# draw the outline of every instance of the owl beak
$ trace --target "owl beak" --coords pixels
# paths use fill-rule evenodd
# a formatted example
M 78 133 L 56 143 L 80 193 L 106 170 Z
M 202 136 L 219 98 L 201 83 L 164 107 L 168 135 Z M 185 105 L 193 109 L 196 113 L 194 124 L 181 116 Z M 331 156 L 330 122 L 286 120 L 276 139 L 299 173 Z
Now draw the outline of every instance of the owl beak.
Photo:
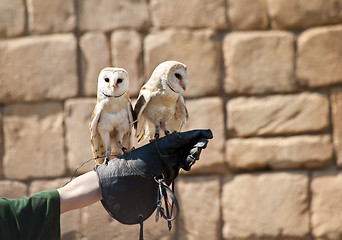
M 180 81 L 180 85 L 185 92 L 186 88 L 186 87 L 183 81 Z

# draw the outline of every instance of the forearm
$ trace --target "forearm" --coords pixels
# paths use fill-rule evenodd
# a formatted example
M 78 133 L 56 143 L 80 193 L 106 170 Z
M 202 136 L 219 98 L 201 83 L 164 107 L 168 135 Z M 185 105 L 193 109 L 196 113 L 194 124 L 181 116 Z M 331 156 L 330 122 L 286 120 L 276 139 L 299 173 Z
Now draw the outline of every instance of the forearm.
M 70 210 L 81 208 L 92 204 L 102 199 L 100 191 L 96 171 L 92 171 L 84 174 L 78 177 L 66 185 L 58 189 L 57 189 L 59 193 L 60 197 L 60 208 L 61 214 Z

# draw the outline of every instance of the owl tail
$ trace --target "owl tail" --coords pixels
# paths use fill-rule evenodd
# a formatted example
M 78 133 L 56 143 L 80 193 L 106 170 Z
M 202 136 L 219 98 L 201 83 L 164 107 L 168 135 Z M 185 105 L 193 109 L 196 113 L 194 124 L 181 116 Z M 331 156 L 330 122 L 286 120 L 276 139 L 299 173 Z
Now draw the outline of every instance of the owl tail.
M 145 118 L 141 117 L 137 123 L 136 135 L 138 143 L 139 143 L 145 139 L 150 138 L 148 139 L 152 139 L 154 135 L 154 128 L 152 123 Z

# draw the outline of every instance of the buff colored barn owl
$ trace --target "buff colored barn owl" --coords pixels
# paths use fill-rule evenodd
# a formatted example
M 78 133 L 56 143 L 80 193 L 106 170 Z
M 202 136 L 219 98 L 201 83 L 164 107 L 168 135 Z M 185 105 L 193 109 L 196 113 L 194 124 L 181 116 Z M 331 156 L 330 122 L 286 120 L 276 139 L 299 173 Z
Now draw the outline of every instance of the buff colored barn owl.
M 180 131 L 188 118 L 188 113 L 183 96 L 180 94 L 185 90 L 188 83 L 188 77 L 185 64 L 175 61 L 167 61 L 160 64 L 156 67 L 147 83 L 141 88 L 134 110 L 135 116 L 138 118 L 134 124 L 136 131 L 136 136 L 139 142 L 146 138 L 153 139 L 158 139 L 160 134 L 160 127 L 164 132 L 167 136 L 172 130 Z
M 108 68 L 103 69 L 100 73 L 98 78 L 97 103 L 93 112 L 90 124 L 91 140 L 93 154 L 97 165 L 101 164 L 105 159 L 105 163 L 109 160 L 111 153 L 117 154 L 121 154 L 121 150 L 124 154 L 127 150 L 129 143 L 133 121 L 133 111 L 128 91 L 129 81 L 128 73 L 123 68 Z

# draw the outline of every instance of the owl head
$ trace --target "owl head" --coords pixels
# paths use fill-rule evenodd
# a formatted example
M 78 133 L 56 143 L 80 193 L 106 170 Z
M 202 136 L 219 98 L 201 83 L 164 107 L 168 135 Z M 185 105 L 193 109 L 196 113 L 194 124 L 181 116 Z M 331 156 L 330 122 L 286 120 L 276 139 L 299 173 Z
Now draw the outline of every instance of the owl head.
M 177 93 L 179 93 L 185 91 L 186 87 L 188 84 L 189 79 L 188 78 L 186 65 L 180 62 L 174 61 L 165 61 L 157 66 L 156 70 L 163 73 L 167 86 L 173 91 Z
M 129 85 L 129 79 L 128 74 L 126 70 L 122 68 L 107 67 L 102 70 L 99 75 L 98 80 L 98 89 L 97 93 L 98 97 L 103 97 L 101 98 L 110 97 L 119 97 L 123 95 L 123 94 L 127 92 Z

